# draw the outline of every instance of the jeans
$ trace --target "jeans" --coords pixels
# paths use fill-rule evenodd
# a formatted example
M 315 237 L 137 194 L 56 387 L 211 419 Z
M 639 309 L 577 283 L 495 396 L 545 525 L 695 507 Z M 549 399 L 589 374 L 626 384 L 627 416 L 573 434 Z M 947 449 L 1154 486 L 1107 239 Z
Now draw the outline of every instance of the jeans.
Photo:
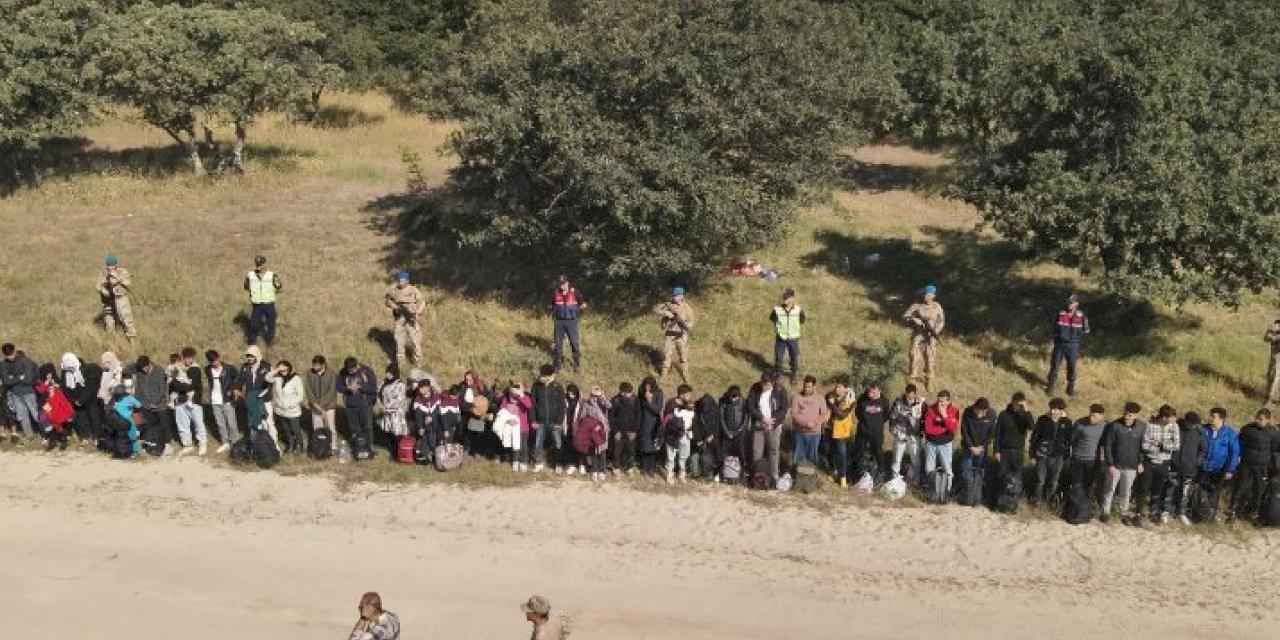
M 1169 504 L 1170 497 L 1167 490 L 1169 466 L 1167 462 L 1155 463 L 1148 461 L 1144 466 L 1144 471 L 1137 479 L 1136 495 L 1139 503 L 1137 511 L 1142 512 L 1141 505 L 1145 502 L 1146 512 L 1154 517 L 1171 510 Z
M 691 444 L 688 437 L 682 437 L 675 443 L 668 443 L 666 446 L 666 472 L 669 477 L 678 470 L 682 476 L 687 475 L 688 469 L 688 462 L 691 452 Z
M 234 404 L 228 403 L 209 405 L 221 440 L 225 444 L 230 444 L 239 438 L 239 432 Z
M 796 431 L 793 435 L 793 448 L 792 465 L 798 465 L 802 462 L 808 461 L 816 465 L 819 463 L 819 445 L 821 438 L 821 434 L 809 434 Z
M 782 362 L 785 354 L 788 358 L 790 366 L 790 372 L 793 377 L 797 375 L 799 370 L 799 365 L 800 347 L 798 339 L 784 339 L 775 335 L 774 366 L 778 371 L 782 371 Z
M 367 438 L 372 445 L 372 412 L 370 407 L 347 407 L 344 410 L 348 432 L 353 436 L 357 433 L 363 433 Z
M 183 403 L 175 406 L 174 413 L 180 441 L 183 447 L 192 447 L 192 426 L 195 426 L 195 438 L 198 444 L 206 444 L 208 438 L 202 405 L 191 403 Z
M 1118 468 L 1108 468 L 1106 474 L 1106 485 L 1103 493 L 1102 506 L 1102 514 L 1106 516 L 1110 515 L 1113 503 L 1117 497 L 1121 514 L 1131 514 L 1131 506 L 1130 501 L 1132 488 L 1137 475 L 1137 469 L 1126 469 Z
M 768 460 L 770 478 L 776 481 L 779 475 L 779 456 L 781 431 L 778 427 L 770 430 L 755 430 L 752 435 L 752 457 L 753 463 L 763 460 Z
M 558 455 L 563 444 L 563 431 L 556 428 L 552 425 L 546 424 L 534 424 L 532 433 L 534 433 L 534 445 L 531 452 L 531 459 L 536 464 L 543 464 L 546 460 L 546 450 L 548 445 L 554 450 L 554 454 Z
M 1036 459 L 1036 471 L 1037 485 L 1035 490 L 1034 497 L 1042 502 L 1047 503 L 1055 497 L 1058 491 L 1058 487 L 1065 459 L 1059 456 L 1042 456 Z
M 616 470 L 623 471 L 629 471 L 635 467 L 636 459 L 636 452 L 637 434 L 634 432 L 619 432 L 614 434 L 614 465 Z
M 275 340 L 277 313 L 275 303 L 263 303 L 261 304 L 253 304 L 247 328 L 247 340 L 250 345 L 256 344 L 259 333 L 262 333 L 268 345 Z
M 6 394 L 8 407 L 17 419 L 23 431 L 28 435 L 35 435 L 39 412 L 36 403 L 37 399 L 35 394 L 17 394 L 10 392 Z
M 1077 366 L 1080 344 L 1076 342 L 1055 342 L 1052 350 L 1050 370 L 1048 376 L 1048 387 L 1051 391 L 1055 385 L 1061 363 L 1065 359 L 1067 366 L 1067 393 L 1074 393 L 1077 377 Z
M 330 433 L 331 452 L 336 453 L 337 442 L 336 417 L 336 411 L 332 409 L 325 410 L 312 410 L 311 415 L 312 431 L 324 430 L 328 430 Z
M 567 339 L 571 347 L 574 368 L 577 369 L 580 363 L 580 344 L 579 319 L 558 319 L 554 320 L 553 340 L 554 344 L 553 353 L 553 365 L 558 371 L 561 367 L 563 362 L 563 343 Z
M 902 475 L 902 463 L 904 456 L 908 456 L 915 471 L 916 482 L 921 481 L 923 477 L 924 449 L 920 436 L 895 436 L 893 448 L 893 461 L 892 470 L 896 477 Z
M 1172 488 L 1170 493 L 1174 495 L 1174 499 L 1170 505 L 1170 511 L 1173 515 L 1177 515 L 1190 517 L 1192 515 L 1190 502 L 1197 480 L 1197 474 L 1193 473 L 1188 475 L 1178 474 L 1172 476 L 1170 482 Z
M 842 439 L 832 439 L 831 444 L 833 477 L 838 480 L 847 478 L 849 463 L 849 438 Z
M 953 443 L 949 441 L 938 443 L 926 441 L 925 446 L 926 451 L 925 460 L 925 467 L 926 475 L 932 474 L 937 467 L 941 464 L 943 474 L 949 479 L 954 476 L 952 465 L 952 453 Z
M 303 451 L 305 447 L 305 442 L 301 422 L 301 417 L 291 417 L 279 416 L 279 421 L 284 433 L 287 451 Z
M 979 469 L 985 471 L 987 467 L 987 458 L 984 451 L 977 455 L 972 454 L 968 448 L 964 448 L 961 455 L 960 466 L 960 475 L 964 478 L 968 477 L 972 470 Z

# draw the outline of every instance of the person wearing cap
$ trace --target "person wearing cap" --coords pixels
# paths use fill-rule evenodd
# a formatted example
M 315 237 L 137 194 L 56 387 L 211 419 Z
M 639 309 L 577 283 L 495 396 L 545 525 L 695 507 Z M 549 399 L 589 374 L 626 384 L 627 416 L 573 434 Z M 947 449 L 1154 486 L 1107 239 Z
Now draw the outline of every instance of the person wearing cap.
M 664 334 L 663 358 L 660 370 L 660 377 L 665 377 L 670 368 L 674 364 L 683 381 L 688 384 L 688 344 L 690 332 L 695 322 L 693 309 L 685 299 L 685 290 L 681 287 L 674 287 L 670 299 L 655 306 L 654 311 L 660 318 L 660 325 Z
M 1052 394 L 1061 364 L 1064 359 L 1067 365 L 1067 385 L 1066 392 L 1068 396 L 1074 396 L 1077 379 L 1077 365 L 1082 337 L 1091 332 L 1087 316 L 1079 309 L 1079 296 L 1073 293 L 1068 299 L 1066 308 L 1057 313 L 1052 331 L 1054 340 L 1047 382 L 1047 392 Z
M 277 318 L 276 298 L 282 287 L 279 275 L 265 268 L 267 260 L 265 256 L 259 255 L 254 260 L 255 268 L 247 273 L 243 283 L 244 290 L 249 293 L 252 309 L 247 328 L 247 342 L 252 345 L 257 343 L 258 336 L 261 331 L 268 347 L 272 344 L 275 338 Z
M 798 372 L 800 348 L 801 327 L 806 321 L 806 314 L 796 302 L 796 295 L 793 289 L 787 287 L 782 293 L 782 304 L 774 307 L 770 315 L 770 321 L 774 324 L 775 334 L 774 353 L 775 357 L 774 368 L 781 372 L 784 353 L 788 356 L 790 367 L 789 377 L 794 385 Z
M 569 637 L 570 630 L 568 620 L 558 616 L 553 616 L 549 599 L 539 595 L 534 595 L 521 605 L 521 609 L 526 616 L 526 620 L 532 624 L 532 631 L 531 640 L 563 640 Z
M 924 387 L 928 388 L 934 376 L 938 373 L 937 348 L 940 341 L 939 337 L 945 326 L 945 316 L 943 308 L 936 300 L 937 289 L 935 285 L 929 284 L 924 288 L 922 301 L 910 306 L 903 317 L 912 330 L 910 357 L 910 380 L 923 383 Z
M 1267 406 L 1274 407 L 1280 402 L 1280 318 L 1276 318 L 1271 324 L 1264 335 L 1264 341 L 1268 343 L 1270 352 L 1268 360 L 1269 364 L 1267 374 Z
M 250 345 L 244 351 L 237 394 L 243 400 L 246 410 L 246 432 L 251 435 L 254 430 L 265 427 L 273 440 L 278 444 L 278 438 L 274 422 L 272 401 L 273 383 L 268 379 L 271 369 L 270 363 L 263 360 L 260 349 L 255 345 Z
M 388 288 L 384 296 L 386 308 L 391 312 L 394 323 L 394 337 L 396 348 L 396 362 L 403 367 L 406 362 L 406 353 L 411 350 L 411 362 L 416 365 L 422 363 L 421 346 L 421 331 L 419 318 L 426 306 L 420 291 L 410 283 L 408 271 L 401 271 L 396 274 L 396 283 Z
M 109 254 L 105 259 L 105 265 L 97 283 L 97 289 L 103 306 L 99 317 L 107 331 L 114 331 L 117 323 L 125 330 L 126 338 L 131 340 L 137 336 L 136 325 L 133 318 L 131 307 L 131 281 L 129 272 L 119 265 L 118 257 Z
M 553 332 L 554 351 L 553 364 L 558 372 L 563 366 L 563 343 L 567 337 L 572 351 L 574 373 L 579 370 L 581 362 L 579 320 L 582 311 L 587 310 L 588 305 L 566 275 L 561 275 L 556 289 L 553 294 L 551 309 L 554 321 Z

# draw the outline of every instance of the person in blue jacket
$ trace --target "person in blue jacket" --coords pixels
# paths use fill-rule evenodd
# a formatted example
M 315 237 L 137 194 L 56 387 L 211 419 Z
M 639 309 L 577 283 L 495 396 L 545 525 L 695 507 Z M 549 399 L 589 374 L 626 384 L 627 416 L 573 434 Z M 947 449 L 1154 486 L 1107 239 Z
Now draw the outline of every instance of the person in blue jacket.
M 1205 498 L 1215 503 L 1220 499 L 1222 487 L 1234 477 L 1240 461 L 1240 446 L 1237 432 L 1226 423 L 1227 411 L 1219 406 L 1210 410 L 1210 420 L 1203 428 L 1203 432 L 1206 452 L 1200 467 L 1202 488 L 1205 492 Z

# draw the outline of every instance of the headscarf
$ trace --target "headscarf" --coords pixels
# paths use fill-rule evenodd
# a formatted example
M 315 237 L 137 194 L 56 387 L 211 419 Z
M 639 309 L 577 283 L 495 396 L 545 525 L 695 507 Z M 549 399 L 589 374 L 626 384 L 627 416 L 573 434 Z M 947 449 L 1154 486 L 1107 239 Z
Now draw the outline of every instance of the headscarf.
M 100 358 L 100 363 L 103 369 L 98 395 L 104 402 L 109 402 L 116 387 L 123 384 L 122 367 L 118 357 L 112 352 L 108 351 L 103 353 Z
M 78 388 L 84 385 L 85 381 L 81 369 L 81 362 L 73 353 L 64 353 L 61 358 L 61 367 L 64 374 L 64 387 L 70 390 Z

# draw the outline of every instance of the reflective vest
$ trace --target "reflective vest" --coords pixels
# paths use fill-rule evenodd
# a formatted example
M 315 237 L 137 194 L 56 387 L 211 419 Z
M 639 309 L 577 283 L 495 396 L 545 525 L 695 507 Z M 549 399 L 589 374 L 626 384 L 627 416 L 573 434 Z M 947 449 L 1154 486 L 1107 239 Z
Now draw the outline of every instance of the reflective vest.
M 569 292 L 563 292 L 557 287 L 553 295 L 553 307 L 555 318 L 561 320 L 574 320 L 578 318 L 581 309 L 576 288 L 570 287 Z
M 256 271 L 249 271 L 247 275 L 249 286 L 250 300 L 252 304 L 263 304 L 274 303 L 276 299 L 276 290 L 273 271 L 262 271 L 260 278 Z
M 785 340 L 792 340 L 801 338 L 801 324 L 800 320 L 801 308 L 797 305 L 788 310 L 782 306 L 778 306 L 774 308 L 774 314 L 776 318 L 775 327 L 777 336 Z

